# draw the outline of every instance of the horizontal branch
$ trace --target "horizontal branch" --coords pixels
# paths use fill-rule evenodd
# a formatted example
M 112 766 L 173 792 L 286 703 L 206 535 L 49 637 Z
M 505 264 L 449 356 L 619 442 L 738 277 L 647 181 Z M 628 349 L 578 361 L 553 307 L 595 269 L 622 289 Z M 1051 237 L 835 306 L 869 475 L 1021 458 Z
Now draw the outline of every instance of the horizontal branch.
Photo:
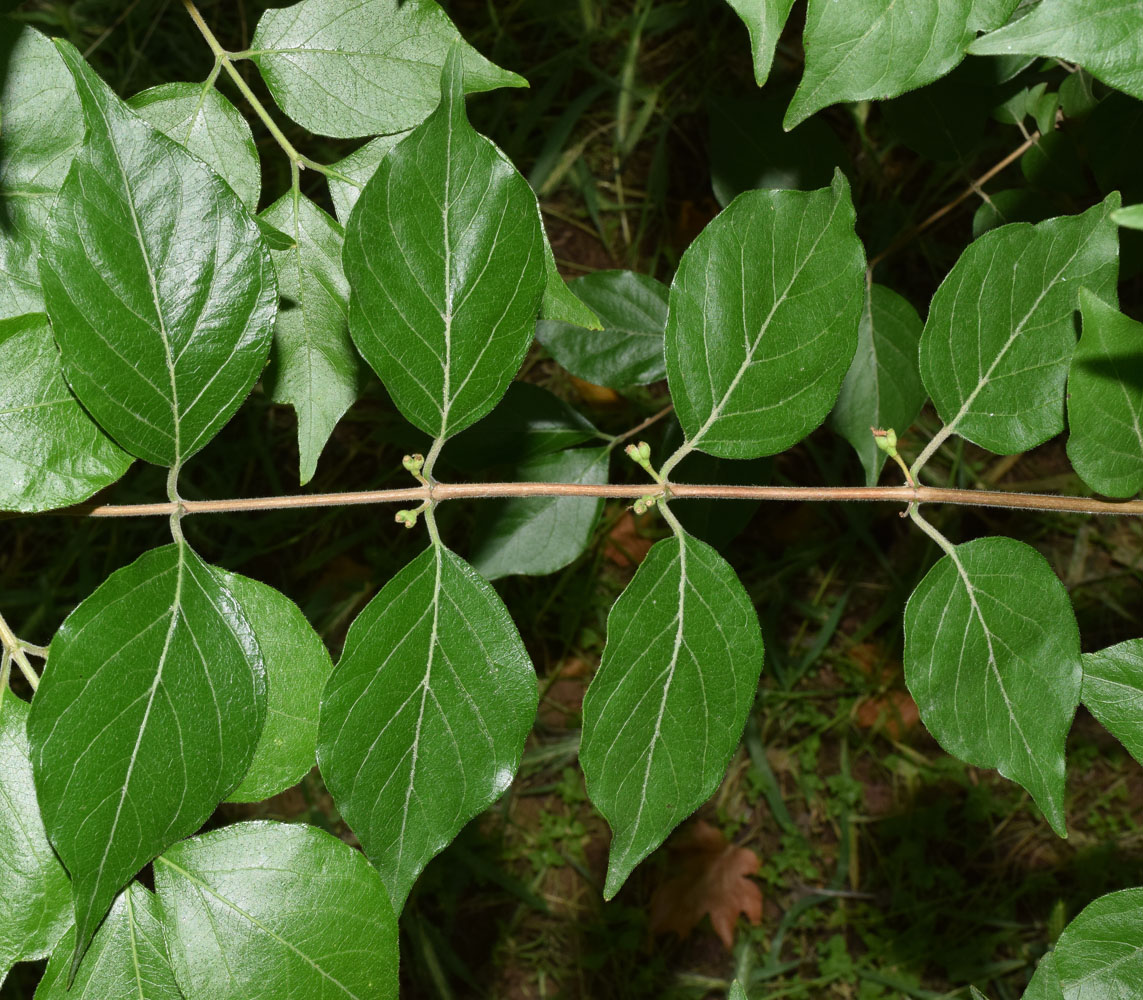
M 1088 514 L 1143 515 L 1143 500 L 1115 502 L 1080 497 L 924 487 L 804 487 L 709 485 L 670 483 L 670 496 L 675 499 L 695 498 L 767 501 L 873 501 L 928 504 L 947 504 Z M 183 500 L 182 507 L 184 514 L 239 512 L 394 503 L 419 504 L 428 500 L 439 501 L 461 499 L 531 497 L 585 497 L 629 499 L 661 494 L 661 489 L 653 483 L 624 485 L 527 482 L 519 483 L 456 484 L 440 483 L 428 486 L 373 491 L 218 500 Z M 82 505 L 66 509 L 66 513 L 99 517 L 169 516 L 177 511 L 174 502 L 125 505 Z

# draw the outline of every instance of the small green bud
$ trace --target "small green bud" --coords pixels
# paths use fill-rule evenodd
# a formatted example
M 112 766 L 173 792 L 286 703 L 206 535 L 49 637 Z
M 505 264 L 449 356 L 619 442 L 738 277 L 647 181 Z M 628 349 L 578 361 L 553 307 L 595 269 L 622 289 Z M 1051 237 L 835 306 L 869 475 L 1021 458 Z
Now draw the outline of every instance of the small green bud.
M 402 458 L 402 465 L 406 470 L 416 477 L 420 477 L 424 464 L 424 456 L 419 454 L 407 455 Z
M 407 529 L 411 529 L 416 525 L 420 511 L 412 509 L 404 509 L 396 512 L 395 519 L 396 523 L 404 525 Z
M 649 463 L 650 459 L 651 451 L 650 445 L 647 442 L 643 441 L 637 445 L 637 452 L 642 462 L 640 463 Z
M 888 455 L 894 455 L 897 449 L 898 439 L 895 430 L 891 428 L 885 430 L 881 430 L 874 428 L 872 430 L 877 446 Z

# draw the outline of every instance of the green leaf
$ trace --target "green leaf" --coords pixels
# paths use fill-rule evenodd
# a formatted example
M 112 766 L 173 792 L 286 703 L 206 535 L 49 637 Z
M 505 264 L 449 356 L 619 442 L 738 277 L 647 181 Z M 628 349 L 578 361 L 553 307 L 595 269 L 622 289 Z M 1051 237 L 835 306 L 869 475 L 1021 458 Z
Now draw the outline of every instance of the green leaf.
M 931 82 L 951 71 L 962 59 L 976 29 L 1000 23 L 1015 7 L 1018 0 L 922 0 L 902 5 L 893 0 L 864 0 L 840 4 L 830 0 L 809 0 L 803 38 L 806 54 L 804 75 L 785 118 L 785 127 L 790 130 L 818 110 L 832 104 L 867 99 L 888 99 Z
M 574 324 L 541 320 L 536 327 L 536 338 L 568 372 L 591 383 L 617 388 L 649 384 L 666 377 L 663 341 L 667 312 L 668 289 L 654 278 L 629 271 L 598 271 L 570 282 L 567 287 L 592 310 L 602 324 L 602 330 L 593 331 Z
M 378 136 L 341 160 L 330 166 L 353 183 L 327 174 L 328 186 L 338 221 L 345 226 L 363 188 L 373 175 L 381 161 L 393 147 L 408 135 L 408 131 Z
M 343 260 L 350 285 L 350 329 L 357 347 L 382 380 L 401 413 L 418 428 L 435 437 L 450 437 L 488 413 L 504 394 L 533 339 L 534 323 L 544 288 L 543 236 L 532 190 L 500 151 L 468 125 L 462 96 L 460 48 L 451 52 L 442 77 L 443 96 L 439 108 L 380 164 L 352 212 L 347 229 Z
M 768 78 L 776 46 L 793 4 L 793 0 L 727 0 L 746 25 L 749 32 L 753 57 L 754 74 L 758 86 L 762 87 Z
M 1036 970 L 1023 995 L 1022 1000 L 1065 1000 L 1056 969 L 1054 952 L 1047 952 L 1040 961 Z
M 829 185 L 837 165 L 849 165 L 850 156 L 834 131 L 823 119 L 811 120 L 791 134 L 782 129 L 782 117 L 786 102 L 771 96 L 737 99 L 721 96 L 709 102 L 711 180 L 715 197 L 723 208 L 744 191 L 758 189 L 810 189 Z
M 1052 954 L 1064 1000 L 1105 1000 L 1136 997 L 1143 978 L 1143 889 L 1131 888 L 1102 896 L 1084 908 L 1062 933 Z
M 51 42 L 42 33 L 6 18 L 0 21 L 0 101 L 3 141 L 0 145 L 0 319 L 44 310 L 36 257 L 48 214 L 85 133 L 74 82 Z
M 928 395 L 919 375 L 917 355 L 922 326 L 920 317 L 908 301 L 884 286 L 870 285 L 859 329 L 858 345 L 853 362 L 845 379 L 831 417 L 832 427 L 852 444 L 865 469 L 867 486 L 876 485 L 887 456 L 875 443 L 871 428 L 892 428 L 903 435 L 918 415 Z
M 395 133 L 418 124 L 434 109 L 441 97 L 441 69 L 454 45 L 463 61 L 466 92 L 475 93 L 503 87 L 528 86 L 524 78 L 495 66 L 461 40 L 458 31 L 438 5 L 430 0 L 303 0 L 289 7 L 265 11 L 254 34 L 251 54 L 276 102 L 289 117 L 313 133 L 343 138 Z
M 728 1000 L 749 1000 L 745 990 L 739 981 L 736 980 L 732 982 L 728 995 Z
M 44 828 L 36 798 L 26 727 L 29 706 L 10 692 L 0 691 L 0 842 L 3 846 L 3 862 L 0 866 L 0 985 L 15 962 L 42 958 L 48 954 L 72 922 L 70 883 L 66 873 L 53 852 Z
M 442 453 L 442 459 L 463 470 L 480 470 L 490 466 L 534 459 L 599 438 L 599 432 L 585 417 L 553 393 L 530 383 L 512 382 L 504 398 L 489 415 L 448 443 Z
M 76 960 L 81 956 L 111 903 L 130 878 L 171 843 L 194 832 L 241 782 L 254 753 L 266 712 L 265 670 L 255 637 L 237 601 L 211 569 L 183 543 L 153 550 L 114 573 L 69 615 L 52 641 L 49 661 L 33 703 L 28 723 L 37 794 L 49 838 L 71 875 L 77 927 Z
M 1083 655 L 1083 678 L 1082 701 L 1096 719 L 1121 742 L 1136 760 L 1143 764 L 1143 638 L 1126 641 L 1098 652 Z
M 294 238 L 276 228 L 260 216 L 255 216 L 254 220 L 267 247 L 272 251 L 281 251 L 293 249 L 296 244 Z
M 222 587 L 235 598 L 250 626 L 263 658 L 267 681 L 266 719 L 251 764 L 240 786 L 228 797 L 231 802 L 259 802 L 299 782 L 315 765 L 320 696 L 333 667 L 328 650 L 296 604 L 274 588 L 245 576 L 213 569 Z
M 1072 360 L 1068 380 L 1067 406 L 1070 435 L 1067 444 L 1067 456 L 1082 479 L 1097 492 L 1113 497 L 1129 497 L 1143 489 L 1143 325 L 1123 315 L 1086 289 L 1080 289 L 1080 302 L 1084 330 Z
M 1073 318 L 1081 283 L 1105 298 L 1114 299 L 1117 274 L 1117 230 L 1108 215 L 1118 206 L 1118 194 L 1080 215 L 1048 220 L 1038 224 L 1014 223 L 988 232 L 967 248 L 935 293 L 920 344 L 920 373 L 941 419 L 954 432 L 991 452 L 1010 454 L 1027 450 L 1063 431 L 1065 382 L 1076 339 Z
M 853 228 L 855 216 L 846 180 L 838 171 L 831 187 L 812 192 L 758 191 L 744 193 L 705 228 L 684 253 L 671 287 L 665 346 L 668 379 L 676 410 L 690 446 L 726 458 L 751 458 L 783 451 L 819 425 L 833 406 L 856 347 L 864 294 L 864 252 Z
M 33 314 L 0 321 L 0 385 L 5 386 L 3 408 L 0 412 L 0 510 L 42 511 L 74 504 L 122 477 L 132 459 L 105 436 L 85 413 L 64 382 L 59 354 L 45 315 Z
M 75 945 L 74 929 L 65 936 L 53 953 L 44 976 L 34 996 L 38 1000 L 183 1000 L 171 967 L 161 921 L 159 904 L 153 894 L 137 882 L 133 882 L 116 899 L 106 919 L 96 934 L 85 960 L 80 965 L 74 983 L 68 987 L 69 966 Z
M 575 295 L 558 271 L 553 251 L 545 230 L 544 235 L 545 287 L 540 307 L 540 315 L 543 320 L 573 324 L 591 330 L 602 330 L 602 324 L 584 301 Z M 537 201 L 537 214 L 540 208 Z
M 458 556 L 437 543 L 404 567 L 363 610 L 348 631 L 344 651 L 322 695 L 317 761 L 337 807 L 382 875 L 397 912 L 424 865 L 453 839 L 466 822 L 493 803 L 512 782 L 539 699 L 533 668 L 507 611 L 492 587 Z
M 473 567 L 489 581 L 515 574 L 538 576 L 554 572 L 570 564 L 584 552 L 591 538 L 603 507 L 602 498 L 578 497 L 514 498 L 483 503 L 478 512 L 470 558 Z M 522 462 L 514 470 L 512 481 L 599 484 L 607 483 L 610 452 L 605 448 L 570 450 Z
M 257 150 L 249 124 L 237 109 L 214 87 L 196 83 L 176 82 L 157 86 L 137 94 L 127 102 L 128 106 L 157 129 L 201 159 L 225 179 L 246 207 L 252 211 L 256 209 L 261 189 L 261 168 Z
M 988 998 L 978 989 L 974 986 L 970 986 L 970 995 L 973 1000 L 988 1000 Z
M 293 405 L 298 417 L 299 477 L 303 485 L 312 478 L 320 455 L 337 422 L 356 399 L 362 374 L 359 357 L 349 335 L 348 310 L 349 289 L 341 265 L 343 229 L 304 195 L 289 192 L 262 213 L 265 220 L 293 236 L 293 248 L 271 253 L 283 302 L 279 308 L 265 387 L 272 401 Z
M 1111 214 L 1111 220 L 1121 227 L 1135 229 L 1143 229 L 1143 204 L 1134 204 L 1117 210 Z
M 614 831 L 604 896 L 612 899 L 636 865 L 660 844 L 673 828 L 708 798 L 721 781 L 754 699 L 763 659 L 763 644 L 757 618 L 748 596 L 731 567 L 710 546 L 681 532 L 656 544 L 610 612 L 602 663 L 584 699 L 584 726 L 580 757 L 589 796 Z
M 927 574 L 910 597 L 905 614 L 905 677 L 925 725 L 946 751 L 977 767 L 994 768 L 1029 791 L 1057 834 L 1066 836 L 1064 809 L 1065 741 L 1080 695 L 1082 676 L 1078 629 L 1068 594 L 1043 556 L 1026 544 L 1007 538 L 984 538 L 953 547 Z
M 1131 0 L 1044 0 L 1024 17 L 975 41 L 968 50 L 977 55 L 1003 55 L 1015 53 L 1052 57 L 1080 64 L 1099 80 L 1138 99 L 1143 99 L 1143 57 L 1139 52 L 1138 39 L 1143 30 L 1143 6 Z
M 228 184 L 196 157 L 133 114 L 92 71 L 72 45 L 59 40 L 58 47 L 77 83 L 89 132 L 52 211 L 41 247 L 40 272 L 48 314 L 61 351 L 65 376 L 82 403 L 119 444 L 137 456 L 161 466 L 178 466 L 205 445 L 235 412 L 262 371 L 270 345 L 277 295 L 271 261 L 253 220 Z
M 361 1000 L 392 1000 L 397 997 L 397 922 L 382 880 L 361 854 L 328 833 L 303 824 L 251 822 L 229 826 L 177 844 L 155 862 L 155 879 L 176 974 L 187 1000 L 236 1000 L 304 997 Z

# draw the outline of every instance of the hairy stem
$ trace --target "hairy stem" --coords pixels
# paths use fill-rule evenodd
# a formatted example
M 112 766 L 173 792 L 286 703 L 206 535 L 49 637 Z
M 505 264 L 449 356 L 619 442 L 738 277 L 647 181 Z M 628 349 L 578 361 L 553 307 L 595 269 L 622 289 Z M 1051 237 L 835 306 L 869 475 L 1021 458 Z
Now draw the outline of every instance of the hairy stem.
M 979 490 L 949 489 L 922 486 L 828 487 L 748 486 L 688 484 L 668 482 L 671 499 L 695 498 L 768 501 L 823 502 L 876 501 L 909 504 L 946 504 L 1028 510 L 1044 510 L 1063 513 L 1143 516 L 1143 500 L 1116 502 L 1080 497 Z M 181 500 L 183 514 L 241 512 L 393 503 L 418 504 L 431 498 L 434 502 L 462 499 L 566 496 L 635 499 L 648 493 L 647 484 L 600 485 L 575 483 L 513 482 L 505 483 L 438 483 L 428 486 L 373 491 L 214 500 Z M 169 516 L 178 508 L 171 502 L 127 505 L 77 505 L 59 513 L 100 517 Z
M 3 650 L 4 658 L 15 663 L 34 693 L 38 687 L 39 677 L 28 660 L 25 650 L 25 644 L 17 638 L 5 621 L 2 615 L 0 615 L 0 646 Z

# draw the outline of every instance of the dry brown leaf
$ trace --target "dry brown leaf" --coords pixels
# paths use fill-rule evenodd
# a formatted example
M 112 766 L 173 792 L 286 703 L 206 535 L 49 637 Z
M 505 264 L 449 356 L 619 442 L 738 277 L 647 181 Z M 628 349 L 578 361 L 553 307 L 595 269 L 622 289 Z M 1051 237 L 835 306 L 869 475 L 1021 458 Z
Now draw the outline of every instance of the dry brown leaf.
M 763 900 L 760 887 L 748 877 L 757 872 L 760 860 L 752 850 L 728 843 L 720 830 L 700 819 L 694 823 L 670 845 L 669 852 L 674 874 L 653 891 L 650 903 L 650 926 L 653 933 L 675 932 L 681 939 L 687 937 L 705 914 L 709 916 L 713 928 L 728 950 L 733 946 L 735 926 L 740 913 L 756 926 L 761 921 Z
M 651 539 L 642 537 L 638 532 L 637 522 L 630 511 L 626 511 L 611 530 L 605 544 L 604 556 L 619 567 L 635 566 L 641 563 L 654 543 Z
M 899 690 L 890 690 L 884 696 L 868 698 L 859 704 L 855 716 L 856 724 L 863 728 L 882 728 L 891 739 L 898 740 L 919 724 L 920 719 L 918 706 L 908 692 Z

